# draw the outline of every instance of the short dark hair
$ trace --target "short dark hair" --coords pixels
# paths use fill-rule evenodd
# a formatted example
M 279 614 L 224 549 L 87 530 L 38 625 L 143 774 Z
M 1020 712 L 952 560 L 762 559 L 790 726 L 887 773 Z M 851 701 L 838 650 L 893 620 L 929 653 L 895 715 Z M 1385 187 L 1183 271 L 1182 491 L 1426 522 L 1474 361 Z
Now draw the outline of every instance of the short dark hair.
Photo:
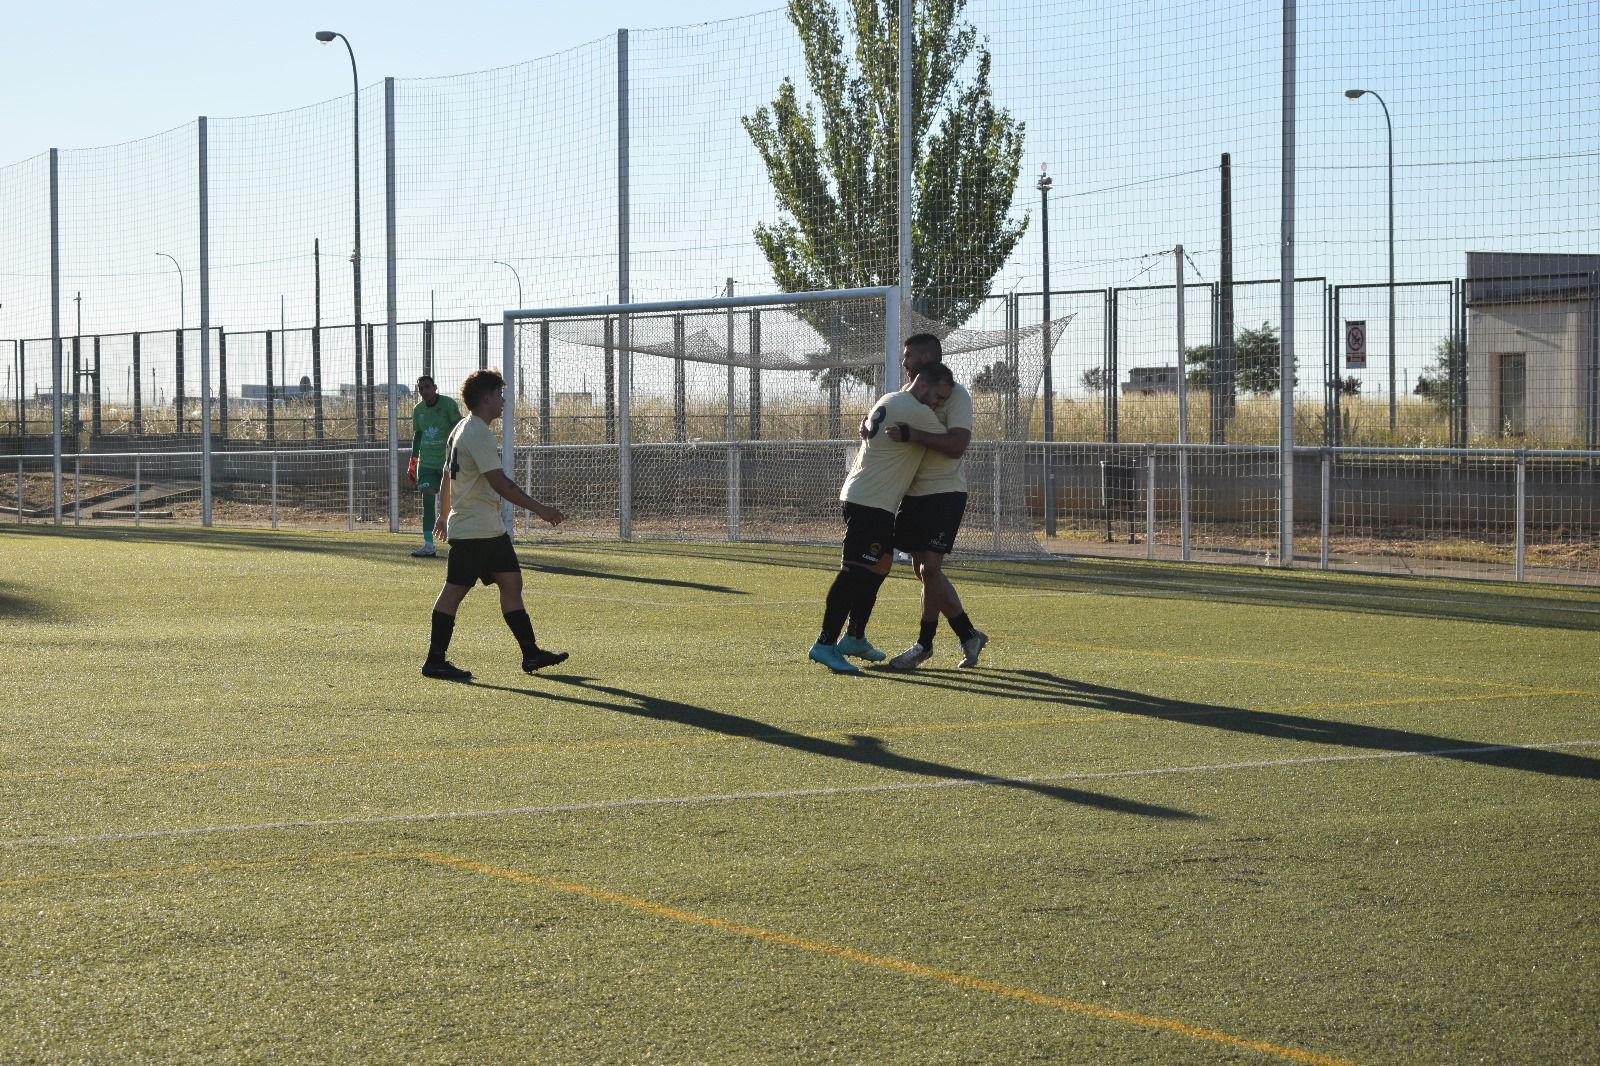
M 475 410 L 484 397 L 503 388 L 505 383 L 501 373 L 492 369 L 480 369 L 468 375 L 462 384 L 461 395 L 463 401 L 469 410 Z
M 904 342 L 904 349 L 908 352 L 928 356 L 936 363 L 942 362 L 942 346 L 938 336 L 928 333 L 920 333 L 908 337 Z
M 420 390 L 425 385 L 436 385 L 433 376 L 426 374 L 422 374 L 416 380 L 416 388 Z
M 926 378 L 934 385 L 949 384 L 954 385 L 953 373 L 949 367 L 942 363 L 934 363 L 925 366 L 919 370 L 916 376 L 917 379 Z

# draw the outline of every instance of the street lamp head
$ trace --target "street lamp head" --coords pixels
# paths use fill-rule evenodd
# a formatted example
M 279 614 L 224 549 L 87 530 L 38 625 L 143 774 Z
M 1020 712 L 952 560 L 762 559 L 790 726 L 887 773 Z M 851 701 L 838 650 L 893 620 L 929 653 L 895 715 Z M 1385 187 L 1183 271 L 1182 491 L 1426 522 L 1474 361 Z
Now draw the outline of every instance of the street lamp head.
M 1351 100 L 1355 100 L 1365 95 L 1369 91 L 1362 89 L 1349 89 L 1344 92 L 1345 97 Z
M 316 39 L 323 43 L 330 43 L 339 35 L 333 31 L 317 31 L 315 34 Z
M 1041 173 L 1036 186 L 1041 192 L 1046 192 L 1053 186 L 1053 181 L 1045 171 L 1045 165 L 1041 164 Z

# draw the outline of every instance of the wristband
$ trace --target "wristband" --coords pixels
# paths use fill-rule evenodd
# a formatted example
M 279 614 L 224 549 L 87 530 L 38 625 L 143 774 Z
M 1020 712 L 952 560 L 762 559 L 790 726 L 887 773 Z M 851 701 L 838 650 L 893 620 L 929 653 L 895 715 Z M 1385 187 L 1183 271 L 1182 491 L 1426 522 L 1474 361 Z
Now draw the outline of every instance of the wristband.
M 902 442 L 911 442 L 912 427 L 908 424 L 903 422 L 897 424 L 897 428 L 901 436 Z

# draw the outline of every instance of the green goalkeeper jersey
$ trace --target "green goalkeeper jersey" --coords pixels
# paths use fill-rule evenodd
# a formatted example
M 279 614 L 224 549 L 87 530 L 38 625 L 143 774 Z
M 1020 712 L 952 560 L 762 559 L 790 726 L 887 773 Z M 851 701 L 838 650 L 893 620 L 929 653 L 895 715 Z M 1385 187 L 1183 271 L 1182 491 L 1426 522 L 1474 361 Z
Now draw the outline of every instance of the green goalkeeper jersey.
M 446 445 L 450 432 L 462 418 L 459 407 L 454 399 L 440 394 L 431 407 L 425 402 L 417 404 L 412 413 L 413 439 L 410 453 L 418 459 L 419 466 L 442 469 L 445 459 Z

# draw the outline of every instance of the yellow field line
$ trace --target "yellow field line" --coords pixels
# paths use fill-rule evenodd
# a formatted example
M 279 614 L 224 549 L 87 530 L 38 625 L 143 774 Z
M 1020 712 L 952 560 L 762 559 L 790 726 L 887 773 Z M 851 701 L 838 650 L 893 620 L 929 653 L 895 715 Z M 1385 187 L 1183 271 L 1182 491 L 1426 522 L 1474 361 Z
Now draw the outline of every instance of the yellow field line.
M 1600 697 L 1598 692 L 1547 689 L 1506 681 L 1473 679 L 1376 671 L 1273 660 L 1187 655 L 1142 648 L 1107 646 L 1049 639 L 1030 634 L 990 635 L 996 639 L 1032 643 L 1083 651 L 1164 659 L 1174 661 L 1222 665 L 1255 666 L 1301 672 L 1355 676 L 1387 680 L 1405 680 L 1429 683 L 1443 683 L 1492 688 L 1517 688 L 1529 695 L 1584 695 Z
M 1357 1066 L 1350 1060 L 1239 1036 L 1169 1018 L 1136 1013 L 1032 991 L 939 968 L 869 953 L 680 910 L 607 890 L 498 867 L 455 856 L 424 852 L 360 852 L 305 857 L 144 868 L 71 875 L 51 875 L 0 880 L 0 887 L 25 886 L 269 868 L 279 866 L 383 860 L 416 860 L 615 904 L 687 924 L 698 925 L 770 943 L 949 984 L 955 987 L 1015 999 L 1096 1019 L 1151 1029 L 1254 1051 L 1313 1066 Z
M 467 871 L 623 906 L 686 924 L 702 926 L 774 944 L 949 984 L 959 988 L 1015 999 L 1092 1018 L 1173 1033 L 1195 1039 L 1236 1047 L 1316 1066 L 1355 1066 L 1350 1060 L 1243 1037 L 1173 1019 L 1124 1011 L 1020 988 L 935 967 L 877 955 L 685 911 L 606 890 L 507 869 L 452 856 L 423 852 L 418 858 Z

